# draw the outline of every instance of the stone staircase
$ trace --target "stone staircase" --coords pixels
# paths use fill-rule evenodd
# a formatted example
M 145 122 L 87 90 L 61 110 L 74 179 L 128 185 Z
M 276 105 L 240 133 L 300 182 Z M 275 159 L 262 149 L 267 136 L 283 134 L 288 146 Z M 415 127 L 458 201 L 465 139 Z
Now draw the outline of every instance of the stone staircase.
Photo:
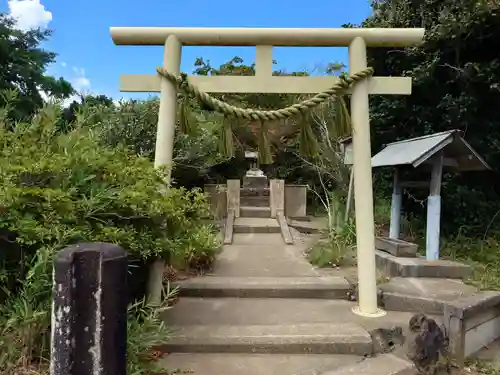
M 168 369 L 188 370 L 200 375 L 226 375 L 241 374 L 278 375 L 349 374 L 353 373 L 381 375 L 388 374 L 416 374 L 412 364 L 396 354 L 384 354 L 370 358 L 373 348 L 370 332 L 379 327 L 391 327 L 395 324 L 406 326 L 411 314 L 406 312 L 390 312 L 386 317 L 378 319 L 361 318 L 350 311 L 355 304 L 347 300 L 346 296 L 350 286 L 343 276 L 324 276 L 304 259 L 303 253 L 311 244 L 314 239 L 297 235 L 294 245 L 285 245 L 280 233 L 234 232 L 233 244 L 224 246 L 211 274 L 179 282 L 181 299 L 173 308 L 165 312 L 164 319 L 172 329 L 173 339 L 162 349 L 170 354 L 161 360 Z
M 291 235 L 283 211 L 272 217 L 271 202 L 270 197 L 271 191 L 269 182 L 266 176 L 258 177 L 248 177 L 246 176 L 240 189 L 239 196 L 238 214 L 235 213 L 234 218 L 229 214 L 225 225 L 226 237 L 225 244 L 232 244 L 232 233 L 281 233 L 284 242 L 288 244 L 293 244 L 293 239 Z
M 216 260 L 212 273 L 180 282 L 180 300 L 174 307 L 164 313 L 164 320 L 172 330 L 172 339 L 161 349 L 168 354 L 161 361 L 169 370 L 176 369 L 202 375 L 369 375 L 417 375 L 416 367 L 406 359 L 406 348 L 396 346 L 390 354 L 377 353 L 372 336 L 376 329 L 400 326 L 408 333 L 408 321 L 415 312 L 424 312 L 440 323 L 444 321 L 443 314 L 453 326 L 451 339 L 456 350 L 469 351 L 478 349 L 494 337 L 500 337 L 500 293 L 479 293 L 461 281 L 470 271 L 469 267 L 456 262 L 444 261 L 429 262 L 416 255 L 416 249 L 403 241 L 378 240 L 376 254 L 377 268 L 393 278 L 389 282 L 380 286 L 380 302 L 388 314 L 380 318 L 364 318 L 351 312 L 356 303 L 347 299 L 357 281 L 343 274 L 316 269 L 304 259 L 304 252 L 313 244 L 314 236 L 303 236 L 297 231 L 291 232 L 278 218 L 271 218 L 271 190 L 266 177 L 243 180 L 243 186 L 236 185 L 238 194 L 238 215 L 232 210 L 228 210 L 223 249 Z

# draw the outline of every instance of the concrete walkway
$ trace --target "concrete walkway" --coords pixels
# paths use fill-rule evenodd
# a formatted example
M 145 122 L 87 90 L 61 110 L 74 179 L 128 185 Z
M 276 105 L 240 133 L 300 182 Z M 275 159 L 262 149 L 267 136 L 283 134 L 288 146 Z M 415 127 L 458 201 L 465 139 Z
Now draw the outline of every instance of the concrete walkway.
M 396 324 L 407 325 L 411 313 L 392 312 L 381 319 L 368 319 L 357 316 L 351 312 L 352 302 L 347 301 L 346 294 L 349 285 L 342 276 L 326 276 L 315 269 L 305 260 L 303 253 L 312 243 L 313 237 L 295 236 L 295 245 L 285 245 L 279 233 L 261 234 L 235 233 L 232 245 L 226 245 L 217 260 L 212 274 L 181 282 L 181 297 L 178 304 L 165 313 L 165 320 L 172 329 L 173 338 L 164 349 L 171 354 L 163 358 L 163 364 L 170 369 L 191 370 L 200 375 L 299 375 L 356 373 L 361 374 L 413 374 L 413 368 L 408 362 L 390 354 L 364 360 L 364 355 L 371 354 L 372 343 L 369 331 L 375 328 Z

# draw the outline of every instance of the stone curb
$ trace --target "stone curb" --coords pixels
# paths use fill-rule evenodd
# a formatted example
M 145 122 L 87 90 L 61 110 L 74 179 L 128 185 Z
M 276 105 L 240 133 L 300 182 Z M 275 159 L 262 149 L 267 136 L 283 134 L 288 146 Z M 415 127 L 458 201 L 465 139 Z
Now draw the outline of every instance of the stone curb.
M 244 217 L 263 218 L 270 218 L 271 216 L 271 212 L 270 207 L 262 207 L 244 206 L 240 206 L 240 217 Z
M 281 229 L 277 220 L 275 219 L 248 218 L 238 218 L 233 225 L 233 233 L 281 233 Z
M 418 296 L 399 294 L 401 293 L 387 292 L 383 291 L 381 294 L 381 303 L 384 309 L 391 311 L 411 312 L 428 314 L 431 315 L 438 315 L 443 314 L 444 305 L 447 303 L 442 300 Z
M 180 286 L 180 295 L 188 297 L 199 297 L 216 298 L 221 297 L 244 298 L 304 298 L 327 299 L 346 299 L 347 293 L 349 289 L 349 283 L 342 277 L 283 277 L 279 278 L 261 277 L 227 277 L 205 276 L 174 283 Z
M 428 261 L 422 258 L 402 258 L 393 256 L 380 250 L 375 250 L 377 268 L 383 272 L 389 277 L 417 277 L 436 278 L 459 279 L 465 279 L 470 275 L 471 271 L 470 266 L 456 262 L 446 260 Z
M 292 354 L 308 353 L 315 354 L 352 354 L 362 356 L 372 354 L 372 341 L 370 336 L 364 328 L 356 324 L 350 323 L 338 324 L 318 323 L 312 324 L 268 325 L 236 326 L 232 325 L 218 326 L 178 326 L 173 328 L 173 338 L 160 349 L 169 352 L 198 353 L 269 353 Z

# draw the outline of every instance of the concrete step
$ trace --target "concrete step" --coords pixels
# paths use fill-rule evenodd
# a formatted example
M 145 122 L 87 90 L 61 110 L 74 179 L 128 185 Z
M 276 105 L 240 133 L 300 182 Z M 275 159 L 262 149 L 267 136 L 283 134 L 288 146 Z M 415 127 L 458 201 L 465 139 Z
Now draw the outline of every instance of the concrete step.
M 418 372 L 413 364 L 407 360 L 398 357 L 392 354 L 385 354 L 366 359 L 357 363 L 339 367 L 333 370 L 321 373 L 321 375 L 401 375 L 416 375 Z
M 264 207 L 268 207 L 270 203 L 269 200 L 269 196 L 240 196 L 240 206 L 251 206 Z
M 428 261 L 422 257 L 408 258 L 396 257 L 383 251 L 375 250 L 377 268 L 389 277 L 415 277 L 420 278 L 424 277 L 429 278 L 464 279 L 470 275 L 471 271 L 470 266 L 461 263 L 448 260 L 444 260 Z
M 446 304 L 462 297 L 477 294 L 477 288 L 467 285 L 460 280 L 454 279 L 428 278 L 412 278 L 394 277 L 387 283 L 379 285 L 379 288 L 382 292 L 382 301 L 384 308 L 388 310 L 405 311 L 416 311 L 428 314 L 443 314 L 443 309 Z
M 266 187 L 243 187 L 241 188 L 240 189 L 240 197 L 264 197 L 264 196 L 268 197 L 270 193 L 270 188 Z
M 341 354 L 368 355 L 372 353 L 372 341 L 368 332 L 358 324 L 350 323 L 303 323 L 299 324 L 251 325 L 202 325 L 176 326 L 172 327 L 172 339 L 160 349 L 168 352 L 193 353 L 269 353 L 292 354 L 310 353 L 315 354 Z
M 294 245 L 285 245 L 280 233 L 238 233 L 233 235 L 233 241 L 232 245 L 224 246 L 213 267 L 213 274 L 218 276 L 237 277 L 298 277 L 319 276 L 319 272 L 305 259 L 303 253 L 312 243 L 313 239 L 308 239 Z
M 400 239 L 396 239 L 387 237 L 378 237 L 378 235 L 375 239 L 375 248 L 378 250 L 383 251 L 397 257 L 411 257 L 415 258 L 417 256 L 418 246 L 417 244 L 408 242 Z
M 316 233 L 320 232 L 321 230 L 328 229 L 326 223 L 320 220 L 298 220 L 287 218 L 287 222 L 290 227 L 294 228 L 301 233 L 309 234 Z
M 368 331 L 378 328 L 396 325 L 406 327 L 413 313 L 389 311 L 385 316 L 377 319 L 360 317 L 352 312 L 355 303 L 345 300 L 319 299 L 277 298 L 201 298 L 181 297 L 176 305 L 171 309 L 164 312 L 162 316 L 169 326 L 228 325 L 234 326 L 245 325 L 292 325 L 305 323 L 312 324 L 332 324 L 355 323 L 361 325 Z
M 265 207 L 245 206 L 240 206 L 240 216 L 243 217 L 265 218 L 270 218 L 271 212 L 270 207 Z
M 194 375 L 312 375 L 316 375 L 328 370 L 354 364 L 360 360 L 359 356 L 349 355 L 338 355 L 296 354 L 292 355 L 282 354 L 246 354 L 198 353 L 175 353 L 164 357 L 160 361 L 160 365 L 167 369 L 178 369 L 181 371 L 193 371 Z
M 243 177 L 242 182 L 243 187 L 253 187 L 251 188 L 268 187 L 269 185 L 269 181 L 266 176 L 265 178 L 264 176 L 260 177 L 245 177 L 247 176 Z
M 279 224 L 276 219 L 266 218 L 256 218 L 240 217 L 235 219 L 233 226 L 233 233 L 281 233 L 281 229 Z
M 331 299 L 347 299 L 347 293 L 349 289 L 349 285 L 344 277 L 324 276 L 326 277 L 228 277 L 204 276 L 190 279 L 176 283 L 180 288 L 180 295 L 190 297 L 208 297 L 212 298 L 221 297 L 250 298 L 308 298 Z

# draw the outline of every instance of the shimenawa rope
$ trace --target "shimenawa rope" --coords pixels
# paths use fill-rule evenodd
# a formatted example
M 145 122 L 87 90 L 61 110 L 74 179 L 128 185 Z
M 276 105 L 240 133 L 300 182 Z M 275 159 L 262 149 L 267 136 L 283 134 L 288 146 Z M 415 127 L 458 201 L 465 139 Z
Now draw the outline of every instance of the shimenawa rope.
M 374 73 L 373 68 L 367 68 L 347 77 L 343 77 L 335 84 L 331 88 L 319 93 L 312 97 L 303 101 L 281 109 L 264 111 L 252 109 L 246 109 L 234 106 L 217 99 L 205 92 L 200 91 L 197 87 L 190 83 L 186 74 L 182 73 L 178 75 L 173 74 L 161 67 L 157 67 L 157 71 L 160 75 L 176 85 L 184 94 L 192 96 L 210 108 L 222 114 L 240 119 L 264 121 L 280 120 L 296 116 L 302 113 L 302 115 L 321 104 L 333 96 L 338 95 L 363 79 L 369 77 Z

